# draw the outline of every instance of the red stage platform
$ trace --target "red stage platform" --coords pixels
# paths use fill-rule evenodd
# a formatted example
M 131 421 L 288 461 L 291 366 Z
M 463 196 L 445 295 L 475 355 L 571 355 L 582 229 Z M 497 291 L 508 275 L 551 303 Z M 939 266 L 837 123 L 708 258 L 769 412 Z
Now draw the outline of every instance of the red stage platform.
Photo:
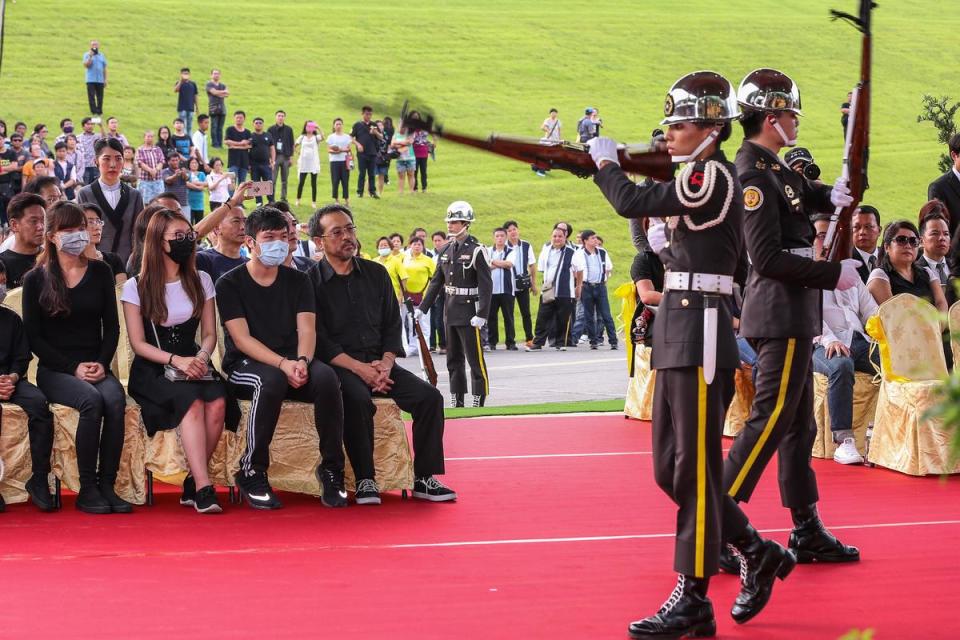
M 331 510 L 306 497 L 281 493 L 287 508 L 271 514 L 229 504 L 221 516 L 203 516 L 177 505 L 175 492 L 159 493 L 157 506 L 140 508 L 132 515 L 94 516 L 77 513 L 69 496 L 60 514 L 41 514 L 30 505 L 13 505 L 0 518 L 0 637 L 7 638 L 443 638 L 567 638 L 571 639 L 624 638 L 628 621 L 655 611 L 671 592 L 674 508 L 652 482 L 649 424 L 611 416 L 450 420 L 446 431 L 447 480 L 461 495 L 456 504 L 427 504 L 386 496 L 383 506 Z M 846 541 L 861 547 L 863 562 L 845 566 L 800 566 L 777 588 L 765 612 L 743 627 L 734 624 L 727 613 L 737 590 L 737 577 L 722 575 L 715 578 L 710 592 L 718 615 L 718 636 L 728 638 L 836 639 L 852 628 L 875 628 L 875 638 L 956 638 L 959 634 L 957 616 L 960 534 L 960 479 L 914 478 L 881 470 L 816 461 L 824 521 Z M 747 509 L 757 527 L 785 544 L 791 522 L 780 504 L 772 467 Z

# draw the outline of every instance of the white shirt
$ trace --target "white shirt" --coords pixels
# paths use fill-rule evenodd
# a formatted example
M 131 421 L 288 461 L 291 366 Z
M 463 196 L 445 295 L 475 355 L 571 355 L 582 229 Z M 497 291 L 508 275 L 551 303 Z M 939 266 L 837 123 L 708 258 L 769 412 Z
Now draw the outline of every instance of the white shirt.
M 346 149 L 352 143 L 352 138 L 346 134 L 339 134 L 333 133 L 327 137 L 326 141 L 328 146 L 336 146 L 341 149 Z M 346 160 L 347 152 L 343 151 L 339 153 L 328 152 L 328 157 L 330 162 Z
M 510 270 L 499 267 L 490 266 L 493 289 L 492 294 L 503 294 L 508 292 L 505 288 L 506 283 L 505 278 L 512 278 L 516 257 L 516 250 L 511 250 L 508 255 L 504 255 L 510 247 L 506 246 L 502 250 L 498 250 L 494 247 L 489 248 L 489 256 L 491 260 L 501 260 L 509 262 L 511 266 Z M 509 292 L 512 292 L 512 287 L 509 287 Z
M 121 183 L 118 181 L 116 185 L 112 186 L 106 185 L 102 180 L 98 179 L 98 181 L 104 196 L 111 208 L 115 209 L 116 208 L 121 196 Z
M 868 266 L 870 265 L 869 260 L 870 256 L 874 258 L 874 269 L 879 262 L 878 255 L 878 249 L 874 249 L 873 253 L 868 253 L 863 251 L 856 247 L 854 247 L 859 254 L 864 264 Z
M 529 273 L 529 266 L 537 263 L 537 260 L 534 256 L 532 245 L 526 242 L 527 250 L 527 264 L 521 264 L 522 244 L 526 241 L 519 240 L 517 245 L 509 245 L 513 248 L 514 257 L 515 273 L 522 276 Z
M 930 258 L 925 254 L 922 255 L 923 259 L 933 273 L 941 284 L 941 285 L 945 285 L 950 275 L 950 270 L 944 257 L 939 262 Z M 937 271 L 937 264 L 942 265 L 944 277 L 941 279 Z
M 551 244 L 547 244 L 541 251 L 538 261 L 538 269 L 543 275 L 543 284 L 554 283 L 557 268 L 558 268 L 562 254 L 562 250 L 566 248 L 565 246 L 555 250 Z M 580 270 L 572 259 L 569 271 L 569 289 L 571 298 L 575 297 L 575 279 L 574 274 Z
M 584 276 L 583 281 L 595 284 L 599 284 L 605 280 L 605 275 L 613 270 L 613 266 L 609 252 L 605 252 L 605 261 L 601 261 L 601 256 L 599 248 L 591 254 L 582 247 L 574 252 L 573 262 L 577 267 L 577 271 L 584 271 Z
M 868 340 L 873 341 L 866 334 L 864 328 L 868 318 L 877 313 L 878 305 L 863 283 L 858 281 L 855 287 L 842 291 L 837 291 L 823 290 L 822 335 L 814 340 L 825 347 L 834 341 L 840 341 L 847 347 L 851 346 L 854 333 L 858 333 Z
M 960 180 L 960 172 L 955 166 L 951 167 L 953 173 L 958 180 Z
M 541 140 L 553 142 L 559 142 L 561 133 L 561 123 L 559 119 L 555 120 L 555 121 L 548 117 L 542 125 L 546 127 L 546 131 L 544 131 Z
M 204 164 L 208 163 L 208 156 L 207 139 L 205 134 L 199 130 L 195 130 L 191 136 L 193 145 L 199 153 Z
M 166 283 L 165 300 L 167 307 L 167 318 L 160 326 L 171 327 L 185 322 L 192 317 L 194 307 L 186 292 L 179 281 Z M 130 278 L 124 284 L 121 296 L 121 301 L 130 303 L 139 307 L 140 303 L 137 278 Z M 203 271 L 199 271 L 205 301 L 215 297 L 215 289 L 210 275 Z

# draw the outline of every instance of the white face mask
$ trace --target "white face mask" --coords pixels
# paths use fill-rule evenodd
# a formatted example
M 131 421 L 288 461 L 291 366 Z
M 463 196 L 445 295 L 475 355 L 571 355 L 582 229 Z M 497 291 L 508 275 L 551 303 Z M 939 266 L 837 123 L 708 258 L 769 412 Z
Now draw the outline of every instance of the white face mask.
M 72 232 L 61 232 L 59 238 L 59 250 L 74 256 L 79 256 L 86 248 L 89 243 L 89 235 L 87 231 L 76 231 Z
M 380 248 L 378 249 L 378 253 L 381 257 L 385 257 L 391 254 L 391 250 L 392 249 L 384 247 L 386 248 Z

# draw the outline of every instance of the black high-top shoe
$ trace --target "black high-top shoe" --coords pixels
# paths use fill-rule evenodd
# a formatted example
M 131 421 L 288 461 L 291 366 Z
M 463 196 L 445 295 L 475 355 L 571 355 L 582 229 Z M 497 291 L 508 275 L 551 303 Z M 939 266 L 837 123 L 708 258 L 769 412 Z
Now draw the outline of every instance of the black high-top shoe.
M 843 544 L 823 526 L 815 504 L 804 508 L 791 510 L 794 527 L 788 542 L 789 549 L 796 555 L 798 563 L 826 562 L 830 563 L 855 562 L 860 560 L 860 553 L 857 547 Z
M 759 614 L 769 601 L 776 578 L 785 579 L 796 565 L 796 558 L 792 553 L 774 541 L 762 539 L 753 527 L 748 525 L 746 532 L 739 538 L 730 542 L 730 549 L 740 560 L 741 589 L 731 610 L 731 615 L 738 624 L 743 624 Z
M 710 578 L 696 578 L 680 574 L 676 586 L 670 596 L 657 613 L 652 616 L 634 622 L 629 625 L 628 632 L 631 638 L 639 639 L 648 638 L 684 638 L 713 637 L 716 632 L 716 623 L 711 601 L 706 596 Z

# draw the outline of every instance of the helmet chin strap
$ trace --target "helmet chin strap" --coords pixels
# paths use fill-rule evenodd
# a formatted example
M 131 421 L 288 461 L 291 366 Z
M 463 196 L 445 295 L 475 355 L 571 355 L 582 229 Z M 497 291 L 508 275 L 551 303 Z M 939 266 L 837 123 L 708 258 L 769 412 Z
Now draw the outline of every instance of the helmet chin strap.
M 685 163 L 696 160 L 703 151 L 718 138 L 720 131 L 719 129 L 713 129 L 693 152 L 685 156 L 672 156 L 671 158 L 673 163 Z
M 775 120 L 772 125 L 779 135 L 784 145 L 788 147 L 794 147 L 797 143 L 797 138 L 788 138 L 786 134 L 779 121 Z
M 448 232 L 447 235 L 448 240 L 452 240 L 457 241 L 463 236 L 468 233 L 469 229 L 469 224 L 465 223 L 463 228 L 460 232 L 456 233 L 452 233 Z

